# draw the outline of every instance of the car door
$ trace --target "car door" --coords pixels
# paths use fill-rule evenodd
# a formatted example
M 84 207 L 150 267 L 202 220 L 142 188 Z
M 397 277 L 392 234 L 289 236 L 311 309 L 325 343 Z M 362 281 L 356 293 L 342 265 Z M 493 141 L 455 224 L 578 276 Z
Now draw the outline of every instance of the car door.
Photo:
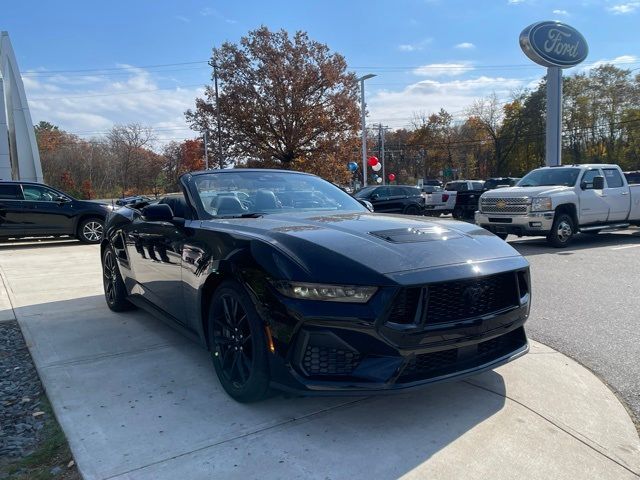
M 160 221 L 147 221 L 140 211 L 135 216 L 131 223 L 124 228 L 131 268 L 135 280 L 143 288 L 135 290 L 144 298 L 163 310 L 181 324 L 185 324 L 181 271 L 182 251 L 186 236 L 185 228 L 172 222 Z M 165 200 L 159 203 L 170 203 Z
M 580 186 L 581 190 L 580 197 L 580 225 L 604 222 L 607 220 L 609 212 L 609 206 L 604 197 L 604 190 L 597 190 L 593 188 L 593 178 L 597 176 L 602 176 L 600 169 L 592 169 L 585 171 L 580 181 Z
M 625 184 L 619 171 L 615 168 L 602 168 L 605 179 L 604 198 L 609 208 L 609 212 L 608 221 L 619 221 L 626 220 L 630 211 L 631 201 L 629 193 L 629 187 Z
M 404 188 L 399 186 L 387 186 L 388 192 L 388 207 L 387 212 L 402 213 L 408 203 L 408 195 Z
M 23 195 L 25 204 L 27 208 L 25 214 L 27 220 L 34 230 L 34 233 L 43 234 L 70 234 L 74 233 L 74 226 L 73 219 L 74 215 L 72 199 L 50 188 L 40 185 L 26 184 L 22 184 Z
M 0 183 L 0 237 L 20 236 L 29 234 L 28 223 L 26 223 L 26 206 L 23 200 L 22 191 L 19 184 L 7 183 Z
M 390 204 L 391 206 L 390 197 L 390 192 L 388 187 L 378 187 L 372 193 L 370 198 L 376 212 L 390 212 Z

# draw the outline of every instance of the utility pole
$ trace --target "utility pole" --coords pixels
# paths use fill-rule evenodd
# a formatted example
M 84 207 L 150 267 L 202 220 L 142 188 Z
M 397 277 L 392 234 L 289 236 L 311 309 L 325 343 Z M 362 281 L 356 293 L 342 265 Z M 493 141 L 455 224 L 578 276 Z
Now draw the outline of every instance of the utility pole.
M 220 113 L 219 104 L 218 82 L 217 71 L 217 65 L 214 59 L 212 66 L 214 74 L 214 83 L 216 106 L 216 120 L 217 126 L 218 148 L 218 160 L 219 168 L 223 168 L 224 159 L 223 158 L 223 153 L 221 135 Z
M 208 153 L 208 139 L 207 130 L 205 130 L 204 133 L 203 137 L 204 149 L 205 169 L 205 170 L 209 170 Z
M 386 185 L 385 162 L 385 145 L 386 127 L 383 127 L 380 123 L 380 127 L 381 149 L 381 153 L 382 171 L 383 185 Z
M 365 80 L 372 78 L 376 76 L 376 74 L 368 74 L 359 78 L 358 81 L 360 82 L 361 118 L 362 142 L 362 165 L 363 187 L 367 187 L 367 147 L 366 142 L 367 142 L 366 119 L 366 108 L 364 88 L 364 84 Z

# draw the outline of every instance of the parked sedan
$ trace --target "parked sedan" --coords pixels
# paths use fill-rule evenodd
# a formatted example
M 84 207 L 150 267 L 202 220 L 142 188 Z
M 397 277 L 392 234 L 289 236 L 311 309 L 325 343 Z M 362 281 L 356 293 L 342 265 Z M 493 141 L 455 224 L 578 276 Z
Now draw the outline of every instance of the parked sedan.
M 101 250 L 105 296 L 108 307 L 116 312 L 138 305 L 171 324 L 208 349 L 221 385 L 232 398 L 244 402 L 264 399 L 270 387 L 308 394 L 363 394 L 398 390 L 465 376 L 499 366 L 528 352 L 528 345 L 523 326 L 529 314 L 530 284 L 528 262 L 510 246 L 485 230 L 466 223 L 372 213 L 342 190 L 315 176 L 298 172 L 271 170 L 231 169 L 185 174 L 181 179 L 184 195 L 172 195 L 142 209 L 122 208 L 110 217 Z M 237 195 L 219 195 L 227 191 L 244 192 L 249 198 L 242 202 Z M 221 197 L 212 205 L 210 198 Z
M 63 192 L 42 184 L 30 182 L 4 182 L 0 183 L 0 238 L 18 238 L 36 236 L 73 236 L 86 243 L 98 243 L 102 240 L 104 220 L 111 209 L 109 205 L 88 201 L 78 200 Z
M 390 185 L 386 186 L 371 186 L 363 188 L 354 194 L 354 197 L 359 200 L 366 200 L 372 204 L 375 212 L 386 213 L 400 213 L 410 215 L 421 215 L 424 211 L 424 201 L 421 190 L 417 187 L 407 186 Z

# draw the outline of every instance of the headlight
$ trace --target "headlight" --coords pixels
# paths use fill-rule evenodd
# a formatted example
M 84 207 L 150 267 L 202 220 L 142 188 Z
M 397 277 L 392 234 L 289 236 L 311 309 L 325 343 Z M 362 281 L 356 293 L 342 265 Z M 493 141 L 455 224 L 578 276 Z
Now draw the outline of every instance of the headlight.
M 536 197 L 532 199 L 531 210 L 534 211 L 548 211 L 553 210 L 552 206 L 552 202 L 551 198 L 547 197 Z
M 273 282 L 276 289 L 282 294 L 292 298 L 325 301 L 355 303 L 367 303 L 377 290 L 377 287 L 365 286 L 356 286 L 336 285 L 280 281 Z

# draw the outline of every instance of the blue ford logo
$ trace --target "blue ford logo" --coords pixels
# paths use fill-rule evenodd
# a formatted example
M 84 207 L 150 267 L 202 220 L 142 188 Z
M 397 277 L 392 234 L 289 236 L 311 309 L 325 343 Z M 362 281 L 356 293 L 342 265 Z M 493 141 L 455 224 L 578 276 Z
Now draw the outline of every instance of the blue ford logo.
M 545 21 L 532 24 L 523 30 L 520 36 L 520 45 L 524 53 L 533 61 L 543 66 L 565 68 L 574 66 L 582 62 L 588 56 L 588 46 L 586 40 L 577 30 L 570 26 L 557 21 Z

